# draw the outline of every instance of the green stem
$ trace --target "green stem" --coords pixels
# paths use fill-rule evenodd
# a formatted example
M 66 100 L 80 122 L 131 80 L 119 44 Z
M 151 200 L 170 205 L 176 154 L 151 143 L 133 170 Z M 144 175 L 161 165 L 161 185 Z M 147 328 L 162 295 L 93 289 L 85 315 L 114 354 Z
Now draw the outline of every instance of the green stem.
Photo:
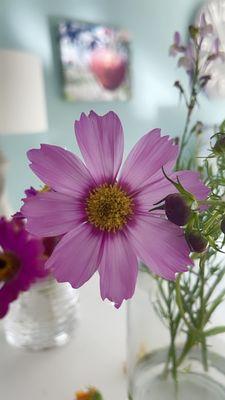
M 189 140 L 190 139 L 186 137 L 189 131 L 189 127 L 191 120 L 192 113 L 194 109 L 197 102 L 197 97 L 198 93 L 196 89 L 197 81 L 198 83 L 199 73 L 199 57 L 200 49 L 201 45 L 196 45 L 196 61 L 193 79 L 192 81 L 191 92 L 189 101 L 187 105 L 188 109 L 184 127 L 183 133 L 181 138 L 180 151 L 177 159 L 176 166 L 177 171 L 180 167 L 180 163 L 183 152 L 183 151 Z
M 205 323 L 209 322 L 209 320 L 211 316 L 218 306 L 224 301 L 225 297 L 225 290 L 224 288 L 221 292 L 212 303 L 212 304 L 208 311 L 205 312 Z
M 202 363 L 205 371 L 207 372 L 208 370 L 208 351 L 207 347 L 206 338 L 204 337 L 203 336 L 201 344 L 202 358 Z
M 177 367 L 179 367 L 182 363 L 189 352 L 194 345 L 196 343 L 193 335 L 189 333 L 187 337 L 187 339 L 185 343 L 182 351 L 178 359 L 177 360 Z
M 209 289 L 205 296 L 205 302 L 207 303 L 211 297 L 214 292 L 214 291 L 223 277 L 224 277 L 225 273 L 225 268 L 223 268 L 218 274 L 218 275 L 211 287 Z
M 189 329 L 191 332 L 194 328 L 191 323 L 190 323 L 186 317 L 185 312 L 183 301 L 181 293 L 180 285 L 180 281 L 181 275 L 178 275 L 177 279 L 176 280 L 176 300 L 178 308 L 182 318 Z
M 193 109 L 188 108 L 188 112 L 186 118 L 184 129 L 181 140 L 180 149 L 176 164 L 176 170 L 179 170 L 180 166 L 180 162 L 182 155 L 183 151 L 185 147 L 186 136 L 188 132 L 191 119 L 191 116 Z
M 200 261 L 199 267 L 200 271 L 200 283 L 201 287 L 200 292 L 200 301 L 199 330 L 202 333 L 201 338 L 202 363 L 205 371 L 208 371 L 208 355 L 206 339 L 204 334 L 203 333 L 204 328 L 205 324 L 205 305 L 206 305 L 204 296 L 205 282 L 205 256 L 203 256 Z

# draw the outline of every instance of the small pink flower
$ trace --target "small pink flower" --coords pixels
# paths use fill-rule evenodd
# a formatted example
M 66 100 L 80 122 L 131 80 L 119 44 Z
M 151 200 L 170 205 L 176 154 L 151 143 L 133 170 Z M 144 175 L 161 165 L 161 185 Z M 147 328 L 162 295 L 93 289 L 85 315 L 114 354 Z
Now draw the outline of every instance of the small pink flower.
M 135 287 L 138 269 L 138 260 L 142 260 L 153 273 L 170 280 L 175 279 L 175 273 L 185 271 L 192 262 L 189 256 L 190 251 L 181 228 L 168 221 L 162 212 L 147 212 L 156 202 L 175 191 L 175 187 L 163 176 L 162 167 L 173 180 L 178 176 L 183 186 L 199 199 L 205 199 L 210 192 L 199 179 L 198 173 L 188 171 L 172 172 L 178 153 L 178 148 L 168 136 L 161 136 L 159 129 L 154 129 L 139 140 L 127 158 L 119 174 L 122 161 L 124 144 L 123 131 L 120 120 L 115 113 L 110 112 L 103 116 L 99 116 L 92 111 L 88 116 L 82 114 L 80 120 L 75 122 L 76 138 L 85 162 L 85 164 L 74 154 L 57 146 L 43 144 L 40 149 L 33 149 L 28 152 L 28 157 L 31 162 L 31 168 L 42 181 L 55 191 L 40 193 L 36 196 L 26 199 L 21 211 L 27 217 L 27 229 L 34 234 L 40 236 L 51 236 L 64 235 L 45 265 L 59 282 L 69 281 L 74 288 L 84 285 L 98 269 L 100 276 L 101 296 L 114 302 L 118 308 L 124 299 L 132 297 Z

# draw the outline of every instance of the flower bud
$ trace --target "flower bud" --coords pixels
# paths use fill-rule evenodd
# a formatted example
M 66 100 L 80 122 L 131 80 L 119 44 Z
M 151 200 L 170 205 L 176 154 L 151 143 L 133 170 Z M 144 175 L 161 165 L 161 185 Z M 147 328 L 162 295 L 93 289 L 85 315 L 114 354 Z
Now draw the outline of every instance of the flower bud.
M 195 26 L 191 25 L 190 27 L 189 25 L 189 33 L 191 38 L 194 39 L 196 38 L 199 33 L 199 28 Z
M 205 75 L 204 75 L 199 78 L 200 87 L 203 88 L 206 86 L 211 78 L 211 75 L 209 74 Z
M 221 154 L 225 153 L 225 135 L 218 135 L 218 138 L 213 148 L 213 150 L 214 154 L 219 155 L 223 155 Z
M 168 195 L 165 199 L 165 212 L 168 219 L 170 221 L 179 226 L 183 226 L 187 224 L 191 211 L 184 198 L 178 193 Z
M 186 233 L 185 237 L 191 251 L 194 252 L 201 253 L 205 251 L 208 244 L 207 240 L 203 237 L 201 233 L 197 231 L 193 231 Z
M 221 230 L 225 235 L 225 217 L 224 217 L 221 222 L 220 228 L 221 226 Z

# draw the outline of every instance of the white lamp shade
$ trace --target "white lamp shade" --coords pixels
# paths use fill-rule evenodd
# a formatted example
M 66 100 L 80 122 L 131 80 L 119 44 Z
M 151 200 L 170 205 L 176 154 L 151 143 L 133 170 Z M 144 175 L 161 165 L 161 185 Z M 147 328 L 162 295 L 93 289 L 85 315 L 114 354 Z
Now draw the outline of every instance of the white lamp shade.
M 38 57 L 28 53 L 12 50 L 0 50 L 0 134 L 14 134 L 35 133 L 42 132 L 47 130 L 47 118 L 43 75 L 41 63 Z

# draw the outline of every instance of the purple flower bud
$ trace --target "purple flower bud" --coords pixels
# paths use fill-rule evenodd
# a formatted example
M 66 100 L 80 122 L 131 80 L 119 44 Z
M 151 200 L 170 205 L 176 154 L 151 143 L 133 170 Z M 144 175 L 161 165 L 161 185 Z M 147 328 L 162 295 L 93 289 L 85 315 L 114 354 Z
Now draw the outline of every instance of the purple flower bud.
M 186 233 L 185 237 L 191 251 L 194 252 L 201 253 L 205 251 L 208 244 L 207 240 L 203 237 L 201 233 L 197 231 L 194 231 Z
M 224 217 L 221 222 L 220 228 L 221 226 L 221 230 L 225 235 L 225 217 Z
M 203 13 L 200 18 L 200 33 L 202 38 L 206 37 L 205 36 L 213 34 L 213 27 L 212 25 L 207 23 L 206 18 L 204 13 Z
M 186 51 L 186 47 L 182 45 L 181 44 L 181 37 L 179 32 L 175 32 L 174 35 L 174 39 L 173 43 L 170 47 L 169 51 L 169 55 L 175 57 L 178 53 L 182 52 L 181 53 Z
M 180 33 L 176 31 L 174 34 L 174 44 L 177 46 L 181 45 L 180 44 L 181 38 Z
M 200 28 L 204 28 L 208 25 L 207 24 L 205 13 L 202 13 L 200 16 Z
M 171 194 L 166 197 L 165 200 L 165 212 L 168 219 L 170 221 L 179 226 L 183 226 L 187 224 L 191 211 L 185 200 L 179 193 L 174 193 L 176 194 Z
M 174 85 L 180 92 L 181 93 L 183 94 L 184 92 L 184 90 L 180 82 L 178 80 L 176 81 L 175 81 Z
M 199 83 L 201 88 L 204 88 L 207 84 L 211 78 L 211 75 L 207 74 L 209 75 L 204 75 L 199 78 Z

